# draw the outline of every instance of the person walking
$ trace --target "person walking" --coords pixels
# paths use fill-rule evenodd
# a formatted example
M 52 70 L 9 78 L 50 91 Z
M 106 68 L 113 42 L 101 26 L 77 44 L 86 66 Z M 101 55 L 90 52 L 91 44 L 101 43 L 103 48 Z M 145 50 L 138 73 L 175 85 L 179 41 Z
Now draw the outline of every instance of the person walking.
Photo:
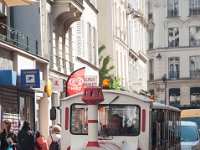
M 30 123 L 28 121 L 24 121 L 23 125 L 21 129 L 18 134 L 17 139 L 18 137 L 19 147 L 18 145 L 18 150 L 33 150 L 34 148 L 34 135 L 32 129 L 31 131 Z
M 46 140 L 43 136 L 40 131 L 36 131 L 35 136 L 36 140 L 35 138 L 35 145 L 34 150 L 49 150 L 48 145 Z
M 4 120 L 2 124 L 2 130 L 0 134 L 0 142 L 1 140 L 0 150 L 7 150 L 9 148 L 15 150 L 17 141 L 17 136 L 11 129 L 11 122 L 8 120 Z
M 49 136 L 48 135 L 47 141 L 49 148 L 49 150 L 53 149 L 54 150 L 60 150 L 61 148 L 61 127 L 58 125 L 54 125 L 52 128 L 52 129 Z

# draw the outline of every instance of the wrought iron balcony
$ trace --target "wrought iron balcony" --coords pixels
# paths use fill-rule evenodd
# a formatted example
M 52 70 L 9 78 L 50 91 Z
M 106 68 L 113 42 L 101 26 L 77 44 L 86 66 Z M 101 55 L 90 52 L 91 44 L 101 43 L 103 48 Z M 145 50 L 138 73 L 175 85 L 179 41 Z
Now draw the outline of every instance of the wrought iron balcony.
M 180 106 L 180 101 L 170 101 L 169 104 L 171 106 L 176 107 Z
M 169 78 L 172 79 L 179 79 L 180 77 L 180 72 L 178 71 L 170 71 L 169 74 Z
M 59 56 L 53 55 L 52 57 L 51 55 L 50 68 L 54 68 L 54 64 L 58 69 L 58 71 L 64 70 L 65 71 L 69 71 L 70 73 L 74 71 L 74 63 L 71 62 Z
M 190 70 L 190 77 L 193 78 L 200 78 L 200 69 L 195 69 L 197 70 Z
M 4 42 L 10 45 L 18 48 L 31 53 L 35 55 L 39 55 L 38 46 L 38 41 L 30 37 L 15 29 L 10 27 L 11 26 L 7 26 L 7 25 L 0 22 L 0 41 Z
M 190 8 L 189 11 L 189 15 L 191 16 L 196 15 L 200 15 L 200 7 L 195 7 L 197 8 Z
M 83 5 L 83 0 L 77 0 L 79 3 Z
M 200 106 L 200 99 L 195 99 L 197 100 L 192 100 L 190 105 L 193 106 Z

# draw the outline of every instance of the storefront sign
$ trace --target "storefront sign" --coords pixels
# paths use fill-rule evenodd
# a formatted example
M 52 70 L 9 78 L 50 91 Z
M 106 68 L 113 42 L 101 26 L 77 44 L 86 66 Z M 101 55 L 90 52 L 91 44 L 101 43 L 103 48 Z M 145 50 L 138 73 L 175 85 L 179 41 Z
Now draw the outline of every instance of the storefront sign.
M 32 69 L 30 70 L 21 70 L 21 87 L 24 88 L 40 88 L 40 78 L 39 69 Z
M 84 80 L 84 86 L 87 87 L 93 86 L 97 86 L 97 77 L 95 76 L 86 76 Z
M 63 80 L 61 79 L 56 78 L 52 78 L 51 80 L 52 84 L 51 87 L 52 85 L 52 91 L 58 92 L 63 91 Z

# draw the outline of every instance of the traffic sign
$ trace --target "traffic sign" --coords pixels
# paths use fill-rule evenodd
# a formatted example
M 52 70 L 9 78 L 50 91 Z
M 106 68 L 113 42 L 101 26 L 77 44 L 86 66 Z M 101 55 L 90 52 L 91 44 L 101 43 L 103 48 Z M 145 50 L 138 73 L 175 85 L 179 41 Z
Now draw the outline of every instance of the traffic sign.
M 21 87 L 24 88 L 40 88 L 40 78 L 39 69 L 31 69 L 29 70 L 21 70 Z

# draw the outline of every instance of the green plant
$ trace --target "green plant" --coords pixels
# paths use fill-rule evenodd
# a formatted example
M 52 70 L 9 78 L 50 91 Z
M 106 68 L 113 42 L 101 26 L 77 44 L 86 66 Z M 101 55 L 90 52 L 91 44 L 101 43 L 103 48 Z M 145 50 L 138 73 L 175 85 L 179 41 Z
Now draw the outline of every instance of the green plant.
M 124 90 L 124 88 L 120 83 L 120 79 L 117 77 L 116 76 L 112 82 L 111 87 L 111 89 L 121 90 Z
M 102 85 L 102 81 L 105 79 L 109 79 L 110 81 L 110 89 L 123 90 L 124 90 L 123 86 L 120 83 L 120 78 L 116 77 L 113 76 L 115 75 L 111 75 L 110 72 L 112 70 L 116 67 L 114 66 L 113 65 L 109 67 L 109 64 L 111 60 L 111 57 L 109 56 L 103 56 L 102 53 L 105 49 L 106 48 L 105 45 L 101 45 L 103 46 L 100 46 L 98 50 L 99 56 L 99 64 L 100 68 L 99 73 L 99 84 L 100 88 Z
M 112 84 L 113 76 L 114 75 L 110 75 L 110 71 L 114 69 L 114 68 L 113 64 L 112 66 L 109 66 L 110 60 L 111 62 L 111 57 L 109 56 L 105 56 L 101 55 L 102 53 L 105 49 L 105 45 L 101 45 L 103 46 L 100 46 L 98 50 L 99 56 L 99 65 L 100 63 L 99 67 L 100 65 L 99 74 L 99 86 L 103 85 L 102 84 L 102 81 L 105 79 L 109 79 L 111 82 Z

